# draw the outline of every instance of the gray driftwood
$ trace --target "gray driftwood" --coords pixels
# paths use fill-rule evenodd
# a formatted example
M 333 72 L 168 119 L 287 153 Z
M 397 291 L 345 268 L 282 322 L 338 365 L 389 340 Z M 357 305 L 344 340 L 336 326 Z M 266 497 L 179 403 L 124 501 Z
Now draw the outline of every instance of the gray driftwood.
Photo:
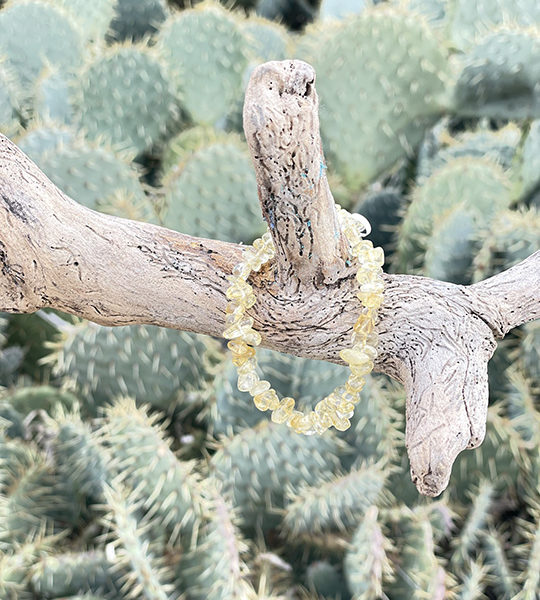
M 91 211 L 68 198 L 8 139 L 0 136 L 0 311 L 24 313 L 50 306 L 104 325 L 151 324 L 220 337 L 224 327 L 226 278 L 241 256 L 241 245 L 193 237 L 148 224 L 120 219 Z M 338 226 L 332 196 L 326 178 L 318 124 L 318 105 L 313 68 L 299 61 L 265 63 L 254 71 L 246 94 L 244 125 L 257 177 L 261 207 L 277 247 L 277 260 L 252 279 L 258 302 L 250 312 L 263 338 L 263 346 L 304 357 L 339 362 L 338 351 L 350 345 L 351 329 L 359 310 L 353 266 L 346 266 L 347 246 Z M 386 275 L 385 299 L 379 317 L 380 354 L 375 368 L 403 383 L 407 392 L 407 445 L 413 479 L 421 493 L 436 496 L 447 487 L 453 462 L 460 451 L 478 446 L 484 439 L 488 396 L 487 364 L 495 348 L 495 341 L 516 326 L 540 316 L 540 251 L 513 268 L 473 286 L 460 286 L 414 276 Z

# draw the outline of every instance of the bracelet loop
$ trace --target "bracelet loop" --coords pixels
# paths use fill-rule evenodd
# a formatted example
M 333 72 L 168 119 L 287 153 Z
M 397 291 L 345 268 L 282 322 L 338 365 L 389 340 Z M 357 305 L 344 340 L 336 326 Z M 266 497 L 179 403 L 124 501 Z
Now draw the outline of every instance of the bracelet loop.
M 268 231 L 243 251 L 243 261 L 237 264 L 228 278 L 230 285 L 225 293 L 229 301 L 226 310 L 226 328 L 222 336 L 230 340 L 227 345 L 233 356 L 232 360 L 238 372 L 238 390 L 250 393 L 257 408 L 262 411 L 270 410 L 272 422 L 288 424 L 295 432 L 308 435 L 321 434 L 332 426 L 341 431 L 348 429 L 361 391 L 365 384 L 365 376 L 372 371 L 377 353 L 377 335 L 374 329 L 377 311 L 382 304 L 384 285 L 382 274 L 384 255 L 382 248 L 374 248 L 371 242 L 362 238 L 371 231 L 370 223 L 361 215 L 352 215 L 336 204 L 340 225 L 350 245 L 351 255 L 358 260 L 359 265 L 356 277 L 359 284 L 358 298 L 362 306 L 359 317 L 353 328 L 352 347 L 341 351 L 340 356 L 349 366 L 351 372 L 345 385 L 339 386 L 329 395 L 317 403 L 314 410 L 304 413 L 295 409 L 295 399 L 288 397 L 280 399 L 267 380 L 261 380 L 257 372 L 255 349 L 261 342 L 261 335 L 253 328 L 254 320 L 245 311 L 256 303 L 256 298 L 251 286 L 247 281 L 252 271 L 258 271 L 275 256 L 275 249 L 271 235 Z

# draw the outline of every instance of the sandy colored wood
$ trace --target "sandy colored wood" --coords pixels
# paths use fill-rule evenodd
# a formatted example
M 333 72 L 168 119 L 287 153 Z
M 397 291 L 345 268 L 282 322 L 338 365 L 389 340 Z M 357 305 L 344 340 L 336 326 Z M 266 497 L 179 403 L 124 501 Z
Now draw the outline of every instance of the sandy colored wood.
M 105 325 L 150 324 L 217 336 L 224 330 L 227 276 L 241 257 L 240 245 L 188 236 L 149 224 L 125 220 L 91 211 L 68 198 L 8 139 L 0 135 L 0 311 L 30 312 L 49 306 Z M 246 132 L 255 166 L 262 209 L 278 248 L 277 260 L 252 279 L 258 303 L 250 311 L 266 347 L 304 357 L 339 362 L 338 351 L 350 345 L 351 330 L 358 311 L 354 266 L 346 266 L 346 246 L 337 223 L 320 144 L 313 68 L 300 61 L 269 62 L 255 70 L 247 92 L 244 114 Z M 480 444 L 485 432 L 488 394 L 486 365 L 495 348 L 495 339 L 521 323 L 540 317 L 540 251 L 513 268 L 474 286 L 461 286 L 407 275 L 385 275 L 385 297 L 377 325 L 380 341 L 376 369 L 404 383 L 407 393 L 407 445 L 411 466 L 411 475 L 421 493 L 434 496 L 446 488 L 457 453 Z

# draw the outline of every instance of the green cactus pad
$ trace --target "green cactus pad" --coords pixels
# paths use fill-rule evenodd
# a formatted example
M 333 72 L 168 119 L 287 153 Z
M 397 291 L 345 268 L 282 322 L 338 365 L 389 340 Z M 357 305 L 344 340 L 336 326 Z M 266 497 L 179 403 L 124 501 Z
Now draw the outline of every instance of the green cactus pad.
M 482 536 L 482 544 L 485 555 L 485 562 L 493 579 L 494 585 L 494 589 L 500 594 L 502 598 L 513 598 L 517 592 L 516 578 L 508 559 L 504 547 L 508 545 L 502 538 L 500 534 L 494 531 L 487 531 Z
M 512 123 L 497 131 L 481 128 L 476 131 L 468 131 L 453 138 L 445 131 L 445 145 L 438 148 L 436 152 L 431 155 L 427 154 L 420 157 L 417 167 L 417 181 L 421 183 L 439 169 L 454 159 L 462 157 L 487 158 L 498 164 L 506 170 L 511 168 L 522 133 L 519 127 Z
M 382 247 L 384 251 L 386 263 L 390 263 L 396 246 L 398 226 L 401 221 L 403 214 L 403 208 L 405 204 L 405 198 L 398 189 L 390 188 L 386 188 L 379 191 L 370 193 L 364 198 L 354 207 L 353 212 L 363 215 L 369 222 L 372 229 L 370 234 L 365 237 L 373 243 L 374 247 Z
M 19 387 L 12 390 L 8 390 L 0 395 L 1 400 L 8 402 L 11 407 L 25 417 L 32 411 L 42 410 L 53 416 L 55 411 L 60 410 L 70 411 L 75 409 L 78 404 L 78 399 L 71 392 L 45 385 L 40 386 L 24 387 Z
M 484 159 L 467 158 L 463 157 L 451 161 L 436 172 L 413 192 L 413 198 L 402 223 L 398 244 L 397 267 L 404 272 L 412 272 L 421 266 L 429 237 L 433 234 L 433 228 L 436 218 L 454 207 L 459 205 L 474 218 L 476 232 L 488 229 L 491 221 L 497 212 L 508 207 L 510 203 L 509 182 L 503 170 L 496 164 Z
M 77 136 L 76 132 L 67 126 L 55 124 L 38 125 L 25 131 L 23 135 L 16 140 L 17 146 L 35 162 L 38 162 L 43 155 L 48 151 L 55 150 L 60 147 L 71 145 L 75 140 Z
M 166 137 L 169 128 L 177 118 L 177 106 L 171 87 L 160 62 L 151 51 L 142 46 L 114 46 L 90 61 L 78 76 L 80 86 L 74 99 L 75 119 L 81 129 L 87 132 L 88 137 L 94 139 L 103 138 L 107 140 L 116 148 L 139 154 L 147 150 Z
M 287 58 L 289 42 L 287 30 L 282 26 L 262 18 L 251 17 L 241 24 L 241 29 L 245 35 L 246 39 L 250 46 L 251 52 L 257 59 L 257 62 L 264 62 L 274 60 L 284 60 Z
M 324 146 L 334 168 L 343 176 L 351 187 L 359 188 L 400 159 L 413 154 L 414 149 L 421 141 L 426 129 L 436 121 L 444 109 L 448 64 L 445 49 L 420 19 L 403 11 L 385 6 L 363 11 L 358 17 L 326 26 L 318 37 L 312 34 L 313 50 L 300 51 L 301 56 L 313 65 L 317 73 L 317 89 L 320 100 L 320 122 Z
M 293 537 L 299 534 L 316 534 L 338 530 L 349 531 L 359 525 L 367 509 L 380 501 L 386 478 L 384 474 L 378 466 L 370 466 L 354 469 L 348 473 L 322 477 L 312 485 L 303 487 L 289 496 L 285 509 L 283 524 L 286 531 Z
M 206 2 L 191 10 L 185 10 L 167 21 L 160 34 L 158 47 L 168 66 L 169 75 L 175 82 L 184 107 L 195 122 L 212 125 L 225 118 L 232 109 L 243 88 L 243 75 L 248 62 L 247 50 L 249 43 L 237 22 L 224 10 L 210 2 Z
M 374 506 L 368 509 L 355 532 L 345 558 L 344 565 L 348 585 L 355 598 L 366 599 L 378 598 L 382 595 L 383 585 L 383 578 L 392 579 L 392 568 L 387 554 L 390 549 L 390 544 L 383 533 L 382 526 L 378 519 L 378 509 Z
M 513 23 L 525 27 L 540 23 L 540 5 L 534 0 L 476 0 L 472 2 L 468 0 L 452 0 L 449 7 L 450 22 L 449 27 L 449 32 L 453 42 L 459 49 L 467 49 L 480 37 L 484 36 L 488 32 L 505 23 Z
M 526 196 L 540 190 L 540 119 L 532 122 L 527 136 L 522 148 L 521 159 L 521 172 L 520 172 L 522 187 L 522 195 Z
M 17 545 L 30 540 L 41 533 L 48 527 L 51 531 L 64 529 L 69 531 L 79 517 L 78 507 L 71 501 L 68 488 L 55 478 L 53 471 L 43 455 L 30 445 L 22 445 L 20 441 L 10 441 L 0 440 L 0 455 L 1 459 L 0 470 L 0 550 L 13 550 Z
M 71 90 L 72 76 L 57 69 L 52 69 L 48 68 L 41 73 L 36 82 L 35 86 L 33 102 L 33 116 L 35 120 L 45 122 L 52 122 L 65 124 L 69 125 L 72 120 L 73 112 L 71 100 Z
M 130 399 L 122 399 L 106 410 L 106 418 L 99 432 L 99 437 L 103 445 L 107 447 L 111 455 L 110 469 L 141 498 L 145 509 L 152 519 L 152 530 L 158 529 L 167 536 L 167 543 L 189 549 L 203 518 L 209 511 L 209 502 L 205 495 L 205 489 L 194 469 L 194 462 L 179 461 L 170 448 L 170 443 L 158 421 L 159 416 L 150 416 L 145 408 L 137 408 L 134 401 Z
M 59 598 L 89 592 L 103 591 L 107 594 L 120 594 L 120 575 L 114 574 L 113 567 L 103 551 L 92 550 L 83 552 L 74 552 L 49 556 L 40 559 L 30 570 L 30 579 L 32 591 L 40 598 Z
M 92 323 L 84 323 L 69 330 L 50 357 L 55 364 L 55 374 L 73 379 L 80 390 L 92 397 L 99 406 L 119 396 L 131 396 L 139 402 L 145 402 L 165 410 L 171 410 L 180 403 L 188 403 L 193 396 L 189 393 L 199 391 L 208 385 L 209 376 L 205 369 L 204 360 L 205 345 L 201 339 L 187 333 L 149 326 L 102 327 Z
M 0 55 L 4 54 L 18 77 L 24 90 L 31 90 L 34 83 L 45 64 L 54 65 L 64 69 L 73 68 L 80 63 L 82 51 L 82 39 L 79 31 L 70 22 L 69 16 L 49 3 L 37 1 L 11 2 L 0 13 Z
M 482 247 L 475 258 L 475 280 L 479 281 L 509 268 L 515 265 L 540 249 L 540 213 L 534 208 L 522 211 L 501 211 L 493 221 L 489 230 L 484 232 Z
M 493 484 L 486 480 L 482 480 L 479 484 L 477 489 L 471 495 L 471 506 L 460 532 L 459 536 L 454 537 L 453 541 L 454 551 L 452 557 L 453 564 L 459 568 L 463 566 L 473 554 L 473 551 L 480 546 L 482 535 L 486 529 L 489 521 L 489 517 L 494 503 L 495 495 L 495 488 Z
M 195 600 L 255 600 L 259 598 L 248 579 L 249 570 L 244 561 L 248 547 L 238 528 L 238 517 L 227 501 L 214 488 L 215 481 L 207 480 L 208 496 L 211 508 L 206 524 L 200 529 L 197 545 L 184 556 L 179 566 L 180 588 L 185 590 L 189 598 Z
M 462 205 L 458 205 L 442 215 L 438 215 L 434 220 L 432 234 L 427 240 L 423 271 L 423 275 L 436 279 L 464 285 L 471 283 L 472 273 L 472 265 L 477 245 L 475 238 L 476 227 L 473 217 Z
M 448 0 L 405 0 L 405 5 L 407 9 L 420 15 L 425 18 L 432 27 L 439 26 L 444 26 L 450 9 Z
M 18 119 L 22 109 L 21 104 L 21 92 L 18 86 L 15 75 L 6 61 L 2 58 L 0 53 L 0 130 L 4 135 L 11 136 L 16 132 L 19 127 L 19 123 Z
M 457 80 L 454 99 L 455 111 L 463 116 L 484 117 L 506 119 L 516 119 L 535 118 L 540 116 L 540 94 L 537 83 L 540 78 L 540 34 L 533 30 L 523 30 L 508 28 L 501 28 L 485 36 L 463 59 L 464 66 Z
M 524 325 L 523 332 L 524 333 L 521 344 L 521 351 L 524 370 L 526 374 L 532 381 L 532 385 L 536 387 L 540 385 L 540 322 L 536 321 Z
M 36 161 L 38 165 L 49 178 L 66 194 L 79 203 L 95 210 L 104 210 L 119 195 L 127 197 L 133 205 L 145 201 L 145 196 L 139 180 L 138 173 L 129 162 L 116 155 L 112 150 L 79 140 L 67 145 L 59 145 L 54 149 L 44 153 Z
M 372 4 L 369 0 L 322 0 L 320 4 L 319 13 L 319 18 L 324 20 L 329 19 L 343 19 L 360 13 Z
M 166 0 L 116 0 L 115 5 L 115 14 L 110 26 L 110 31 L 108 37 L 108 41 L 135 41 L 140 40 L 155 33 L 170 14 Z
M 208 126 L 196 126 L 184 130 L 168 141 L 163 150 L 161 165 L 162 171 L 165 177 L 175 172 L 181 171 L 186 162 L 196 151 L 215 143 L 225 143 L 232 140 L 239 143 L 241 142 L 230 135 L 230 134 L 220 131 Z
M 403 436 L 400 430 L 404 428 L 402 412 L 394 409 L 395 391 L 385 381 L 383 377 L 371 376 L 366 378 L 366 384 L 361 393 L 361 399 L 355 408 L 354 414 L 351 420 L 351 426 L 342 436 L 352 450 L 350 454 L 342 455 L 342 465 L 348 469 L 353 465 L 362 466 L 366 463 L 376 463 L 380 466 L 390 464 L 401 451 L 403 443 Z
M 249 242 L 260 235 L 265 229 L 259 207 L 256 182 L 250 159 L 244 147 L 233 137 L 230 142 L 212 144 L 194 153 L 184 164 L 182 169 L 174 173 L 165 180 L 165 202 L 166 206 L 163 217 L 163 224 L 167 227 L 187 234 L 233 242 Z
M 72 21 L 76 23 L 79 29 L 86 40 L 97 42 L 103 40 L 108 29 L 115 12 L 115 4 L 123 4 L 114 0 L 94 0 L 90 3 L 85 0 L 48 0 L 64 9 Z M 131 2 L 132 6 L 136 6 L 139 2 Z
M 276 525 L 281 519 L 275 511 L 285 505 L 285 489 L 297 490 L 301 484 L 314 481 L 320 475 L 334 472 L 338 465 L 338 453 L 343 450 L 343 446 L 333 434 L 318 438 L 293 435 L 287 427 L 268 422 L 264 422 L 252 429 L 247 429 L 223 443 L 211 460 L 211 468 L 217 479 L 223 486 L 222 492 L 226 499 L 230 499 L 239 512 L 243 526 L 250 528 L 260 524 L 266 529 Z
M 170 583 L 173 573 L 171 566 L 166 564 L 163 556 L 158 555 L 149 543 L 146 533 L 148 525 L 145 519 L 139 519 L 137 505 L 118 484 L 114 488 L 104 487 L 104 493 L 108 510 L 107 515 L 103 518 L 104 525 L 111 529 L 113 534 L 111 543 L 114 548 L 113 570 L 125 573 L 122 589 L 128 596 L 135 597 L 139 596 L 148 600 L 170 600 L 169 593 L 172 587 Z
M 433 598 L 436 594 L 436 590 L 440 592 L 445 589 L 445 573 L 436 557 L 432 528 L 429 521 L 425 519 L 419 514 L 404 509 L 400 518 L 393 524 L 396 529 L 397 537 L 395 543 L 399 551 L 395 556 L 393 566 L 396 578 L 384 588 L 390 597 L 406 600 L 415 600 L 420 597 Z
M 87 423 L 82 421 L 79 415 L 73 414 L 67 414 L 57 418 L 56 424 L 57 428 L 55 437 L 52 444 L 52 449 L 59 476 L 71 484 L 75 494 L 87 499 L 87 505 L 95 505 L 104 501 L 103 486 L 112 480 L 114 475 L 110 463 L 110 454 L 101 446 L 97 435 Z

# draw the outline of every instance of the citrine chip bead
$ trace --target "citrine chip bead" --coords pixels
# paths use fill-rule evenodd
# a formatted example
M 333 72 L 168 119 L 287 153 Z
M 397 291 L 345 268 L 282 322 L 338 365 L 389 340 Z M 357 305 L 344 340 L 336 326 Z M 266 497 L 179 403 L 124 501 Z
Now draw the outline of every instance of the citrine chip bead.
M 290 417 L 295 406 L 295 402 L 293 398 L 289 397 L 286 397 L 281 400 L 278 407 L 273 411 L 271 418 L 274 423 L 285 423 Z
M 254 321 L 251 317 L 245 315 L 242 319 L 229 327 L 223 332 L 223 337 L 229 339 L 242 338 L 246 333 L 250 331 Z
M 344 350 L 340 351 L 339 355 L 345 362 L 351 365 L 360 365 L 370 363 L 370 356 L 356 346 L 352 348 L 348 348 Z
M 262 393 L 255 395 L 253 399 L 255 405 L 258 409 L 262 411 L 270 410 L 274 410 L 279 407 L 280 402 L 276 391 L 272 389 L 268 389 L 268 390 Z
M 235 366 L 239 367 L 246 363 L 250 359 L 255 356 L 255 349 L 251 347 L 246 345 L 246 351 L 239 354 L 233 353 L 232 361 Z
M 259 381 L 259 376 L 253 371 L 249 372 L 238 374 L 238 379 L 237 386 L 239 391 L 244 392 L 250 392 L 255 386 Z
M 261 344 L 262 339 L 261 335 L 255 330 L 249 328 L 242 336 L 243 341 L 253 346 L 257 346 Z

